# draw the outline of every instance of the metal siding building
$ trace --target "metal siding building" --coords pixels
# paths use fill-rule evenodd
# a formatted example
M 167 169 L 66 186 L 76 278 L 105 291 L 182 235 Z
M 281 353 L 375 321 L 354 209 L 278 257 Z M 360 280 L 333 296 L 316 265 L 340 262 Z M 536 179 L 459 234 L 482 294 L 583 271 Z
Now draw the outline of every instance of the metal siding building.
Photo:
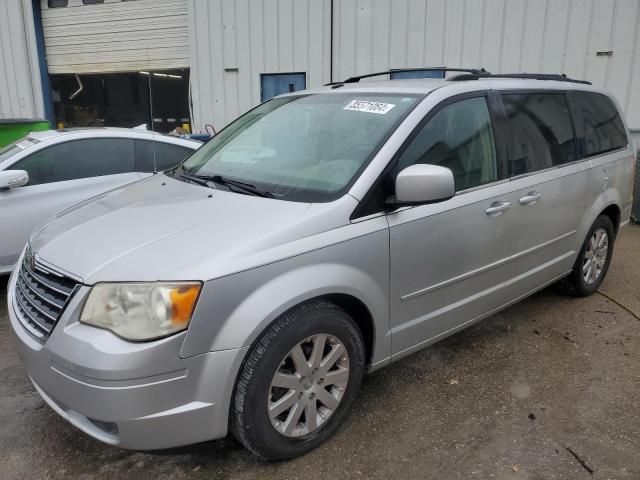
M 133 1 L 107 0 L 103 3 L 84 5 L 82 0 L 69 0 L 66 8 L 48 8 L 46 0 L 40 0 L 49 74 L 63 74 L 74 73 L 83 74 L 183 68 L 189 68 L 189 51 L 187 9 L 187 0 L 137 0 Z
M 631 130 L 640 131 L 640 0 L 194 0 L 104 0 L 104 4 L 83 5 L 81 0 L 69 0 L 66 8 L 48 9 L 46 0 L 34 0 L 41 5 L 49 73 L 81 73 L 149 70 L 175 67 L 190 68 L 193 127 L 200 132 L 208 122 L 219 128 L 261 101 L 262 82 L 271 74 L 283 73 L 302 74 L 306 87 L 311 88 L 360 73 L 393 68 L 428 66 L 482 66 L 493 72 L 562 72 L 611 90 L 620 101 Z M 4 0 L 0 2 L 0 80 L 6 87 L 0 90 L 0 118 L 43 115 L 43 101 L 30 0 Z
M 331 10 L 329 0 L 189 0 L 189 10 L 191 42 L 191 88 L 194 126 L 197 131 L 209 122 L 219 129 L 242 113 L 261 102 L 261 74 L 296 72 L 305 72 L 307 87 L 320 86 L 330 81 Z
M 380 0 L 336 0 L 334 67 L 336 73 L 334 80 L 346 78 L 350 75 L 392 68 L 445 65 L 450 66 L 483 67 L 492 72 L 564 73 L 571 77 L 589 80 L 594 84 L 612 91 L 620 103 L 631 129 L 640 131 L 640 0 Z
M 0 119 L 27 118 L 44 118 L 44 104 L 32 8 L 31 0 L 1 0 L 0 6 Z
M 192 87 L 194 124 L 197 130 L 205 123 L 212 123 L 219 128 L 260 101 L 260 74 L 275 72 L 307 72 L 307 87 L 313 88 L 328 82 L 333 69 L 333 80 L 343 79 L 351 75 L 393 68 L 445 65 L 450 66 L 482 66 L 493 72 L 538 72 L 561 73 L 589 80 L 614 92 L 622 107 L 632 130 L 640 131 L 640 0 L 346 0 L 189 0 Z

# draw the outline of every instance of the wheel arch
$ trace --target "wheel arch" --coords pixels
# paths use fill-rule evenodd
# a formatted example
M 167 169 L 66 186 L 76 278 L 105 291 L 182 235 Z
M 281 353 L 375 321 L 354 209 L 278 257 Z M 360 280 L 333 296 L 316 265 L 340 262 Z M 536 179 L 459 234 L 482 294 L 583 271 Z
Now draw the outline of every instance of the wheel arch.
M 615 188 L 609 188 L 599 194 L 586 213 L 582 221 L 577 234 L 575 247 L 576 255 L 580 250 L 585 239 L 592 225 L 599 216 L 604 214 L 610 217 L 614 225 L 614 231 L 616 235 L 620 225 L 621 217 L 621 203 L 619 193 Z
M 611 204 L 599 213 L 598 217 L 602 215 L 608 216 L 611 220 L 613 224 L 614 229 L 614 233 L 616 237 L 620 226 L 621 214 L 621 210 L 619 206 L 615 204 Z

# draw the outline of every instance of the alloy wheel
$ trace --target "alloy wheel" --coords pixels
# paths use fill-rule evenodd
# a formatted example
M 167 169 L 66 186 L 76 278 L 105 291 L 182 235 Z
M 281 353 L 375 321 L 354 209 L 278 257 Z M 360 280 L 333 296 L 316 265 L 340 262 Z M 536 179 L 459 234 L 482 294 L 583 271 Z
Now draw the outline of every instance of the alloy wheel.
M 281 362 L 272 379 L 269 389 L 267 409 L 271 423 L 278 432 L 288 437 L 299 437 L 313 432 L 320 428 L 336 410 L 340 404 L 349 380 L 350 373 L 348 352 L 341 341 L 335 337 L 327 334 L 316 334 L 304 340 L 293 347 Z
M 604 228 L 598 228 L 593 234 L 589 241 L 583 260 L 582 272 L 585 282 L 589 285 L 594 284 L 601 276 L 608 256 L 609 244 L 608 234 Z

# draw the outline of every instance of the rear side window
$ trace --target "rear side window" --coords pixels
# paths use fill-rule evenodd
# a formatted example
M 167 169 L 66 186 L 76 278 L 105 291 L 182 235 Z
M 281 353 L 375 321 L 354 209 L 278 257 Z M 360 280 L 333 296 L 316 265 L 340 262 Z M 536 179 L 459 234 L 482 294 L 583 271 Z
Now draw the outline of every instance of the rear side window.
M 170 169 L 174 167 L 192 153 L 192 149 L 172 144 L 161 142 L 155 142 L 155 152 L 156 160 L 155 162 L 157 171 L 162 171 Z M 135 140 L 136 171 L 143 172 L 154 172 L 154 142 L 146 140 Z
M 497 180 L 497 171 L 496 152 L 490 114 L 485 97 L 483 96 L 458 101 L 444 107 L 434 115 L 411 142 L 398 161 L 396 174 L 405 168 L 414 164 L 431 164 L 446 167 L 452 170 L 457 191 L 477 186 Z
M 29 175 L 29 185 L 35 185 L 62 181 L 132 172 L 134 168 L 133 141 L 129 139 L 113 138 L 95 138 L 83 140 L 76 140 L 54 145 L 34 153 L 14 164 L 13 169 L 26 170 Z
M 590 92 L 577 92 L 570 92 L 573 108 L 575 109 L 576 127 L 580 153 L 582 158 L 596 155 L 623 148 L 628 145 L 625 128 L 617 109 L 611 100 L 604 95 Z
M 517 93 L 502 95 L 508 121 L 509 137 L 509 167 L 510 175 L 519 175 L 540 170 L 577 160 L 572 122 L 567 102 L 564 93 Z

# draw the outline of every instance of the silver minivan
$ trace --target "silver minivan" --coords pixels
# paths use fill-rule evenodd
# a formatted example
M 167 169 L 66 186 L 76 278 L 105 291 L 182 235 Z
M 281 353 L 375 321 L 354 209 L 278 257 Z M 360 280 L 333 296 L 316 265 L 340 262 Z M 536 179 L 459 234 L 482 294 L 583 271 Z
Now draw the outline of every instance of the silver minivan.
M 333 434 L 346 418 L 365 372 L 371 372 L 454 333 L 554 283 L 573 296 L 593 294 L 605 277 L 618 229 L 629 221 L 632 195 L 633 150 L 619 108 L 610 95 L 583 82 L 552 75 L 495 75 L 471 70 L 445 79 L 345 82 L 277 97 L 244 114 L 176 168 L 108 193 L 61 212 L 33 234 L 9 280 L 8 313 L 27 372 L 36 390 L 57 413 L 86 433 L 106 443 L 132 449 L 159 449 L 224 437 L 230 430 L 252 452 L 265 459 L 291 458 L 311 450 Z

